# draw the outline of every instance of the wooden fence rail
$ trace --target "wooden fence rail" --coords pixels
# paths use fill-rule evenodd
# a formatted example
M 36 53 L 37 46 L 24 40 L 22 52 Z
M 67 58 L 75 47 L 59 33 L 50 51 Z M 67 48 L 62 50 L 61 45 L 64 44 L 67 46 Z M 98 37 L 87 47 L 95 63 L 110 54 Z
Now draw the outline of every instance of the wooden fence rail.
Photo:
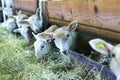
M 120 0 L 70 0 L 66 1 L 52 1 L 44 2 L 43 4 L 45 8 L 44 12 L 46 17 L 46 20 L 51 23 L 52 22 L 57 23 L 62 25 L 60 26 L 66 25 L 60 23 L 63 22 L 67 24 L 71 21 L 74 20 L 78 21 L 80 25 L 85 25 L 83 26 L 79 26 L 79 30 L 82 31 L 90 32 L 91 33 L 101 35 L 105 37 L 107 37 L 116 40 L 120 42 L 120 4 Z

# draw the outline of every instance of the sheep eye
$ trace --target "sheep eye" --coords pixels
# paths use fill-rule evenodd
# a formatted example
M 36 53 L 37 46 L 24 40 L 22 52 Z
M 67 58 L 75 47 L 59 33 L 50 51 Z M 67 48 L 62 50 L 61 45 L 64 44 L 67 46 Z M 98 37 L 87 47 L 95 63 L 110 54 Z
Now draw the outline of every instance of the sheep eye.
M 111 54 L 111 55 L 114 59 L 115 55 L 115 54 Z
M 45 46 L 41 46 L 41 51 L 44 47 Z
M 48 40 L 45 41 L 50 42 L 52 41 L 48 39 Z
M 69 34 L 67 34 L 67 37 L 69 37 Z
M 16 22 L 16 19 L 13 20 Z
M 55 41 L 55 38 L 52 39 Z
M 22 26 L 19 27 L 22 28 Z

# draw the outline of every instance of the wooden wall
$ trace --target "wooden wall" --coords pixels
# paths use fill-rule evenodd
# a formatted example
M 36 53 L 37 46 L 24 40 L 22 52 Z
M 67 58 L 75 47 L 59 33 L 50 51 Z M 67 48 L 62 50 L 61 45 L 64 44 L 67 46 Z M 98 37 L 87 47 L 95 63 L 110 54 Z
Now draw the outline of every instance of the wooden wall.
M 45 20 L 52 24 L 52 23 L 59 24 L 61 26 L 66 25 L 70 22 L 74 20 L 78 21 L 79 23 L 79 29 L 80 31 L 84 31 L 89 33 L 94 34 L 112 39 L 117 41 L 120 42 L 120 4 L 120 0 L 67 0 L 69 1 L 65 0 L 67 1 L 47 1 L 43 2 L 43 13 Z M 26 11 L 35 12 L 36 8 L 36 0 L 14 0 L 14 8 L 17 9 L 21 9 Z
M 45 8 L 44 12 L 47 20 L 51 23 L 56 23 L 61 25 L 62 26 L 68 24 L 70 21 L 75 20 L 79 22 L 79 29 L 80 31 L 84 31 L 95 34 L 100 35 L 104 37 L 105 37 L 116 40 L 120 42 L 120 4 L 120 0 L 70 0 L 66 1 L 51 1 L 45 2 L 43 3 Z
M 35 13 L 36 7 L 36 0 L 13 0 L 14 2 L 14 9 L 18 9 L 31 12 Z

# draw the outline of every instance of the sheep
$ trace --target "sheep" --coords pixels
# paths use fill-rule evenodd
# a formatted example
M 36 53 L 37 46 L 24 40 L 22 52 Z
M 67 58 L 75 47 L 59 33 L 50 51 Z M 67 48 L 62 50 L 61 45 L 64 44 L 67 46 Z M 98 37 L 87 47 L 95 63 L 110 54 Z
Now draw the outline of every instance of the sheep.
M 52 26 L 43 32 L 36 35 L 33 33 L 33 34 L 36 39 L 36 41 L 34 43 L 35 55 L 37 60 L 40 59 L 51 50 L 52 50 L 52 49 L 54 45 L 52 41 L 51 43 L 52 39 L 51 41 L 52 37 L 51 35 L 50 37 L 50 33 L 54 32 L 58 27 L 59 26 L 53 25 Z
M 77 21 L 73 21 L 67 26 L 65 26 L 57 29 L 51 34 L 50 35 L 52 36 L 56 46 L 60 51 L 62 55 L 67 55 L 67 54 L 69 50 L 70 49 L 74 49 L 74 48 L 76 44 L 75 43 L 77 34 L 75 30 L 77 29 L 78 23 Z
M 3 6 L 3 14 L 7 15 L 8 17 L 13 15 L 13 8 L 12 10 L 13 4 L 13 0 L 6 0 L 2 2 L 5 3 L 6 8 L 5 6 L 5 9 Z
M 19 23 L 21 27 L 17 29 L 13 30 L 13 32 L 18 33 L 20 33 L 28 42 L 32 42 L 33 40 L 32 39 L 33 37 L 32 32 L 33 32 L 30 27 L 29 23 L 25 21 L 20 21 Z
M 93 39 L 89 41 L 90 46 L 96 51 L 102 54 L 106 55 L 106 54 L 111 56 L 110 67 L 114 74 L 116 75 L 117 79 L 118 80 L 120 80 L 120 44 L 116 45 L 115 46 L 101 39 L 97 38 L 95 39 Z
M 58 30 L 58 26 L 56 25 L 51 25 L 50 27 L 43 32 L 41 33 L 39 33 L 34 37 L 37 39 L 42 39 L 44 37 L 41 35 L 45 35 L 43 33 L 47 33 L 52 34 L 57 28 Z M 52 40 L 52 39 L 51 38 L 51 40 Z
M 28 17 L 27 16 L 26 14 L 17 14 L 19 15 L 15 15 L 9 16 L 6 22 L 6 26 L 9 31 L 12 31 L 18 27 L 19 29 L 21 27 L 19 23 L 20 21 Z
M 13 9 L 9 7 L 7 7 L 3 9 L 3 14 L 7 16 L 8 18 L 13 15 Z
M 53 44 L 48 42 L 37 40 L 34 42 L 35 55 L 37 60 L 40 59 L 51 50 L 52 50 L 53 46 L 52 47 Z
M 7 20 L 6 22 L 6 26 L 7 30 L 11 31 L 11 32 L 18 27 L 17 26 L 17 25 L 15 21 L 15 17 L 14 16 L 10 16 Z
M 42 12 L 41 13 L 40 9 L 39 7 L 36 11 L 36 14 L 31 16 L 27 19 L 25 20 L 28 21 L 31 26 L 31 29 L 35 32 L 33 33 L 37 33 L 41 32 L 42 28 L 43 21 Z
M 13 0 L 5 0 L 5 3 L 6 7 L 11 7 L 12 9 L 13 5 Z
M 17 23 L 18 28 L 20 28 L 21 27 L 19 23 L 21 21 L 28 18 L 29 17 L 25 14 L 19 13 L 21 14 L 15 15 L 14 15 L 16 23 Z

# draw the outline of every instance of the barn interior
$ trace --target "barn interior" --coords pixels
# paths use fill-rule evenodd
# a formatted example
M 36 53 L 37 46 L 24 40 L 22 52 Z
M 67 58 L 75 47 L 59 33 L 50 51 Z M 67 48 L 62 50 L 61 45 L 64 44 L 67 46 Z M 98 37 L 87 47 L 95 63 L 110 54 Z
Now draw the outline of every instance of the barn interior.
M 104 55 L 97 51 L 96 51 L 90 46 L 89 41 L 95 39 L 102 39 L 107 42 L 108 42 L 113 45 L 117 45 L 120 41 L 120 18 L 119 14 L 120 14 L 119 8 L 120 10 L 119 0 L 64 0 L 1 0 L 0 5 L 1 9 L 0 10 L 0 22 L 1 20 L 0 29 L 0 79 L 3 80 L 114 80 L 118 79 L 119 80 L 118 77 L 111 69 L 109 64 L 111 59 L 111 55 Z M 40 12 L 38 15 L 42 14 L 43 20 L 41 32 L 43 32 L 48 29 L 51 25 L 56 25 L 60 28 L 68 25 L 73 21 L 77 21 L 78 23 L 77 29 L 74 31 L 78 34 L 75 41 L 76 45 L 75 49 L 71 49 L 69 50 L 69 54 L 70 55 L 66 56 L 61 55 L 60 50 L 54 46 L 54 48 L 49 52 L 44 57 L 40 59 L 36 59 L 35 52 L 34 43 L 36 39 L 36 37 L 32 38 L 33 42 L 30 42 L 26 40 L 27 39 L 20 35 L 22 35 L 22 33 L 14 33 L 14 31 L 9 31 L 11 30 L 6 29 L 7 20 L 8 20 L 10 16 L 16 16 L 20 14 L 25 14 L 29 17 L 37 13 L 37 11 L 39 7 L 42 12 L 38 11 Z M 99 44 L 98 48 L 104 47 L 104 45 Z M 9 11 L 12 11 L 11 13 L 9 17 Z M 10 10 L 5 9 L 10 8 Z M 7 12 L 8 14 L 5 13 Z

